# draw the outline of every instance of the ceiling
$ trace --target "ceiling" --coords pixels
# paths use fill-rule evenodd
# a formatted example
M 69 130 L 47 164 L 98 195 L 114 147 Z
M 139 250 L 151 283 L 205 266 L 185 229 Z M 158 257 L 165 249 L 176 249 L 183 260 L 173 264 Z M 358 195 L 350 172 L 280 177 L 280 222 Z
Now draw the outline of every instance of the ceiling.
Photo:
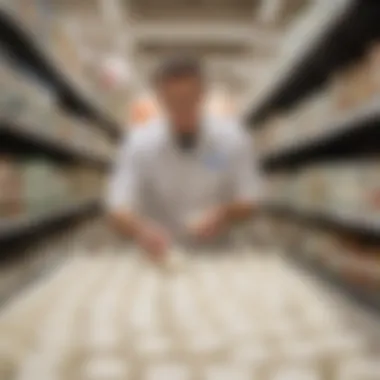
M 142 83 L 157 62 L 165 56 L 175 53 L 190 52 L 204 59 L 212 80 L 218 82 L 223 82 L 242 92 L 246 89 L 251 88 L 276 56 L 285 32 L 299 12 L 314 0 L 82 0 L 51 0 L 65 20 L 69 20 L 79 47 L 90 53 L 92 64 L 96 63 L 96 58 L 106 54 L 122 54 L 134 68 L 134 77 Z
M 259 4 L 261 0 L 162 0 L 158 1 L 152 0 L 130 0 L 130 5 L 129 9 L 133 16 L 139 19 L 165 19 L 173 17 L 183 19 L 195 18 L 200 21 L 217 20 L 230 20 L 231 18 L 245 20 L 252 18 L 255 9 Z
M 302 0 L 281 0 L 272 2 L 271 0 L 128 0 L 124 0 L 128 10 L 136 19 L 154 20 L 171 18 L 182 19 L 187 19 L 192 18 L 204 22 L 212 20 L 231 20 L 250 21 L 255 20 L 263 25 L 265 24 L 262 19 L 263 9 L 265 8 L 262 4 L 278 3 L 279 12 L 280 16 L 272 23 L 271 27 L 280 27 L 289 22 L 292 18 L 308 1 Z M 271 9 L 267 5 L 265 9 Z

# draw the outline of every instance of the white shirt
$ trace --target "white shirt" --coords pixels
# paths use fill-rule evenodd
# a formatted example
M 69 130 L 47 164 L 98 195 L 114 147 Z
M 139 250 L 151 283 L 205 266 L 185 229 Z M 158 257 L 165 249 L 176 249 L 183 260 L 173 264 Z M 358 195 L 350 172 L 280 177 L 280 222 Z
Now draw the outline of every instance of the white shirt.
M 202 125 L 199 143 L 194 150 L 182 151 L 174 142 L 168 126 L 162 121 L 157 120 L 130 133 L 122 145 L 109 186 L 107 198 L 107 207 L 111 210 L 125 209 L 131 211 L 137 211 L 161 224 L 177 237 L 184 236 L 189 219 L 215 206 L 238 201 L 254 202 L 260 195 L 259 177 L 252 150 L 252 139 L 237 123 L 226 120 L 207 119 Z

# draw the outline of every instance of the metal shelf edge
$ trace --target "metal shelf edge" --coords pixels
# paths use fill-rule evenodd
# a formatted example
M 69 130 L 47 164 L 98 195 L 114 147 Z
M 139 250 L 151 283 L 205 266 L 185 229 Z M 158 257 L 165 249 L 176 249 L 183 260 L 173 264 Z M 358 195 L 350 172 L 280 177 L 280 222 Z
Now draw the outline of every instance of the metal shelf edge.
M 70 217 L 74 217 L 94 208 L 99 204 L 99 200 L 91 199 L 86 201 L 76 202 L 70 205 L 63 206 L 60 210 L 51 211 L 39 216 L 25 216 L 12 220 L 0 221 L 0 241 L 20 236 L 30 231 L 35 228 L 40 228 L 47 224 Z

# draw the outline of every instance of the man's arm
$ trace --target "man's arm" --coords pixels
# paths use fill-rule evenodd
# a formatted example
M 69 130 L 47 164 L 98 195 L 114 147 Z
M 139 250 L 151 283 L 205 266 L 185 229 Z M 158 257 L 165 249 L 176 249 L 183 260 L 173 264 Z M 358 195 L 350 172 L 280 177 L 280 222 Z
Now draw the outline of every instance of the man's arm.
M 143 223 L 138 216 L 127 210 L 123 210 L 117 211 L 118 210 L 109 211 L 107 216 L 110 225 L 117 231 L 124 236 L 135 240 L 139 234 L 139 231 L 141 231 L 141 227 Z
M 254 212 L 261 197 L 260 191 L 261 189 L 259 171 L 252 150 L 252 139 L 241 132 L 235 148 L 235 152 L 230 170 L 230 176 L 232 191 L 230 203 L 220 205 L 213 209 L 207 211 L 200 220 L 194 222 L 190 227 L 192 233 L 202 238 L 207 238 L 212 237 L 220 233 L 227 227 L 237 222 L 243 221 L 250 218 Z
M 165 232 L 138 214 L 138 206 L 142 203 L 141 194 L 144 171 L 139 158 L 139 147 L 136 142 L 133 135 L 128 141 L 126 138 L 119 152 L 109 184 L 106 202 L 108 218 L 111 226 L 123 235 L 131 238 L 142 248 L 154 257 L 161 256 L 167 249 L 169 243 L 169 239 Z
M 220 207 L 219 211 L 220 213 L 220 217 L 225 223 L 230 224 L 248 219 L 250 217 L 251 217 L 255 209 L 256 204 L 254 202 L 246 201 L 238 201 L 238 200 L 228 204 Z
M 108 218 L 112 226 L 118 231 L 124 235 L 134 238 L 138 232 L 139 226 L 138 218 L 134 215 L 134 210 L 138 201 L 139 189 L 141 181 L 134 150 L 133 142 L 126 136 L 119 150 L 109 182 L 106 200 L 106 205 Z
M 235 156 L 232 165 L 231 182 L 232 180 L 232 199 L 231 203 L 221 207 L 222 217 L 229 223 L 237 222 L 251 217 L 256 208 L 261 196 L 261 179 L 257 162 L 253 152 L 253 144 L 251 136 L 244 131 L 242 131 L 238 141 Z

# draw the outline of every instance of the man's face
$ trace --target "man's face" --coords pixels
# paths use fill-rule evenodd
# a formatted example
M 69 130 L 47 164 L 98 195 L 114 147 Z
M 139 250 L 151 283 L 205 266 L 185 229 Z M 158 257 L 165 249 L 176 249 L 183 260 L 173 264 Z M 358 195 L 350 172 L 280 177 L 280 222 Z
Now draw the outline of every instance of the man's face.
M 175 78 L 164 81 L 158 85 L 158 96 L 163 108 L 176 131 L 181 132 L 193 132 L 198 126 L 203 100 L 203 88 L 201 80 L 199 78 L 191 76 L 185 76 L 183 77 Z

